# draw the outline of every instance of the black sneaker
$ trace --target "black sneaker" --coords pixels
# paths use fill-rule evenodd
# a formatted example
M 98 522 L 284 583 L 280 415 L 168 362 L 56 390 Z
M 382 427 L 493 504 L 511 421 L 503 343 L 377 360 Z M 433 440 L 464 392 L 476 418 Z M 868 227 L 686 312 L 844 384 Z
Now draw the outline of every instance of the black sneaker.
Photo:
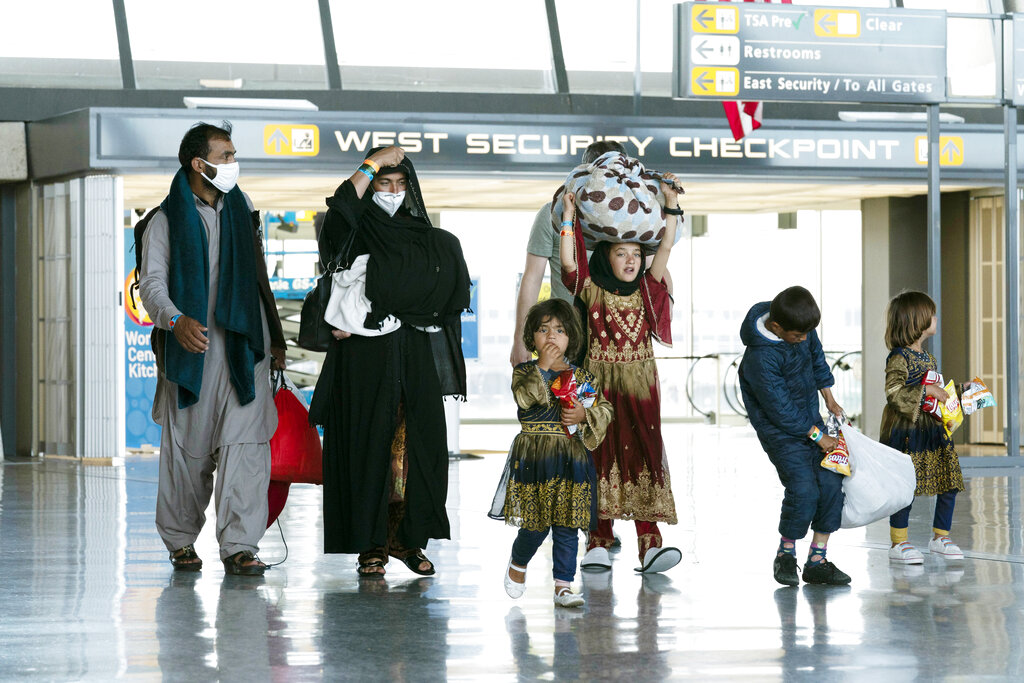
M 789 586 L 797 586 L 799 582 L 797 571 L 797 561 L 794 555 L 783 553 L 775 558 L 773 565 L 775 579 L 778 583 Z
M 835 586 L 847 585 L 851 583 L 851 577 L 843 572 L 831 562 L 827 560 L 813 565 L 805 564 L 802 576 L 804 582 L 811 584 L 837 585 Z

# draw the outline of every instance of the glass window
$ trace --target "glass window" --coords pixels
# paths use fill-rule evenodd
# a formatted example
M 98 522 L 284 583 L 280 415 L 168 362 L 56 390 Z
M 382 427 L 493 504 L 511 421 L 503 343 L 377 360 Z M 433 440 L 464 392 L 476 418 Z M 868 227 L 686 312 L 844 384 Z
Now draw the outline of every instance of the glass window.
M 438 11 L 438 5 L 417 0 L 393 0 L 387 4 L 388 16 L 399 20 L 382 21 L 380 8 L 372 3 L 356 3 L 331 0 L 330 6 L 344 89 L 494 92 L 549 92 L 554 91 L 550 43 L 543 0 L 521 0 L 498 14 L 490 3 L 455 0 L 444 3 L 444 11 Z
M 947 19 L 947 57 L 948 97 L 995 97 L 998 93 L 998 72 L 1001 49 L 1002 31 L 1001 22 L 989 20 L 956 18 Z M 906 9 L 944 10 L 950 13 L 987 13 L 991 11 L 989 0 L 903 0 Z
M 236 88 L 246 90 L 313 89 L 327 88 L 327 81 L 319 10 L 316 0 L 293 0 L 285 4 L 275 0 L 180 0 L 174 3 L 156 3 L 149 0 L 125 0 L 126 10 L 138 87 L 144 89 Z
M 119 53 L 112 3 L 108 0 L 79 0 L 73 3 L 62 0 L 35 0 L 31 2 L 4 3 L 0 23 L 0 86 L 41 87 L 118 88 L 122 86 Z
M 570 0 L 558 0 L 556 5 L 564 58 L 571 92 L 620 95 L 633 93 L 633 75 L 636 57 L 636 3 L 613 0 L 590 0 L 584 4 Z M 670 52 L 672 44 L 672 27 L 670 23 L 660 27 L 661 39 L 666 40 Z

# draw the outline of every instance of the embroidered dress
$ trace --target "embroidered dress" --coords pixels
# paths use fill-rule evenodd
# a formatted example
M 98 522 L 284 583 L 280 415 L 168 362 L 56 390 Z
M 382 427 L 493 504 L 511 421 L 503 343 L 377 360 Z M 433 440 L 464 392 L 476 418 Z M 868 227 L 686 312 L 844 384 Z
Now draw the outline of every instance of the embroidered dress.
M 584 364 L 616 411 L 606 438 L 593 454 L 598 477 L 600 518 L 675 523 L 677 518 L 661 433 L 660 406 L 660 385 L 652 345 L 652 335 L 665 340 L 669 323 L 668 294 L 663 283 L 646 274 L 639 288 L 629 295 L 619 295 L 605 290 L 578 272 L 565 275 L 565 281 L 587 308 L 588 348 Z
M 511 445 L 504 473 L 494 497 L 489 516 L 531 531 L 546 531 L 551 525 L 588 530 L 596 520 L 596 479 L 593 461 L 588 450 L 597 447 L 604 437 L 614 412 L 610 403 L 598 392 L 593 405 L 586 409 L 586 419 L 571 437 L 562 424 L 559 402 L 551 390 L 551 384 L 561 373 L 538 368 L 536 359 L 516 366 L 513 373 L 512 390 L 517 404 L 521 431 Z M 594 384 L 594 377 L 584 369 L 572 367 L 577 385 Z
M 887 403 L 883 410 L 879 441 L 910 455 L 918 477 L 915 495 L 936 495 L 949 491 L 964 491 L 963 477 L 953 442 L 940 423 L 921 410 L 925 387 L 920 383 L 927 370 L 937 370 L 935 358 L 930 354 L 903 347 L 892 350 L 887 359 L 885 388 Z

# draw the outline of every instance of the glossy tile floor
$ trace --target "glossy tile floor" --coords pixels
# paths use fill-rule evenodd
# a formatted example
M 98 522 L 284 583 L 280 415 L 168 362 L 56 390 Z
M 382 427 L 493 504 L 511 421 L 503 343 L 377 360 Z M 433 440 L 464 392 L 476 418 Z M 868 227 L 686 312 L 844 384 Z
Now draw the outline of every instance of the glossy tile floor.
M 133 455 L 124 467 L 84 467 L 63 461 L 2 462 L 0 476 L 0 680 L 334 680 L 407 681 L 462 680 L 842 680 L 895 681 L 955 679 L 1020 680 L 1024 677 L 1024 549 L 1022 543 L 1021 473 L 972 471 L 955 513 L 954 536 L 967 553 L 966 561 L 950 564 L 927 554 L 923 569 L 889 567 L 886 523 L 835 534 L 829 556 L 854 579 L 851 588 L 779 587 L 771 578 L 780 490 L 775 474 L 748 428 L 668 425 L 666 431 L 680 524 L 663 529 L 668 542 L 682 548 L 684 561 L 664 576 L 637 576 L 633 525 L 615 525 L 624 543 L 610 573 L 577 576 L 588 603 L 582 611 L 553 608 L 549 543 L 530 565 L 527 595 L 515 602 L 503 593 L 501 578 L 515 531 L 484 516 L 505 457 L 499 453 L 452 462 L 449 506 L 454 540 L 432 543 L 427 552 L 440 568 L 435 578 L 419 578 L 393 561 L 385 580 L 359 582 L 353 557 L 321 554 L 320 488 L 294 485 L 282 522 L 289 558 L 262 579 L 223 576 L 210 522 L 196 546 L 207 567 L 200 575 L 174 574 L 153 525 L 157 458 Z M 515 429 L 504 427 L 464 427 L 462 448 L 503 450 Z M 913 511 L 910 540 L 924 547 L 929 534 L 931 500 L 921 499 Z M 286 552 L 275 526 L 263 541 L 263 559 L 280 561 Z

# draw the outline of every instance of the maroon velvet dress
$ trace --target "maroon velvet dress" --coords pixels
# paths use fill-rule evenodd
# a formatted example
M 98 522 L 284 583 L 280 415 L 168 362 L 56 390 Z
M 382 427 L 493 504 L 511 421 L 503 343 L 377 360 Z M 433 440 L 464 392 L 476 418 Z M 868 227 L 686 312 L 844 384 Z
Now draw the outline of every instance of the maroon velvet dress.
M 646 272 L 638 289 L 630 295 L 618 295 L 603 289 L 591 280 L 586 262 L 581 259 L 576 272 L 563 273 L 563 282 L 585 305 L 587 310 L 588 346 L 584 367 L 594 375 L 598 385 L 614 408 L 615 416 L 604 440 L 593 454 L 598 477 L 598 517 L 603 520 L 619 519 L 637 521 L 641 557 L 648 547 L 662 545 L 655 525 L 642 522 L 675 524 L 677 519 L 661 432 L 659 380 L 652 345 L 652 337 L 670 346 L 671 301 L 665 285 Z M 610 525 L 605 524 L 592 537 L 590 545 L 609 545 L 611 541 Z

